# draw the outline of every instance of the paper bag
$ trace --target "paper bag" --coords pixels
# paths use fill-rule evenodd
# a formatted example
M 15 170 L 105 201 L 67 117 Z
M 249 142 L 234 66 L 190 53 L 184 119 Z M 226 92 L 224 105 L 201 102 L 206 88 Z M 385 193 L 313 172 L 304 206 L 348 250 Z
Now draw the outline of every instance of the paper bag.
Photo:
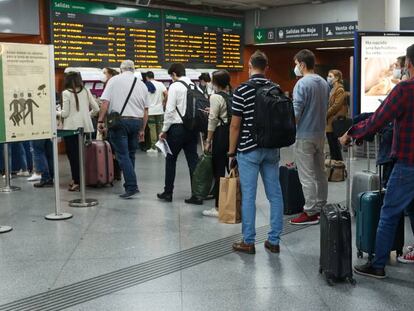
M 219 220 L 221 223 L 236 224 L 241 222 L 241 195 L 239 175 L 237 169 L 231 169 L 229 176 L 220 179 L 219 204 Z

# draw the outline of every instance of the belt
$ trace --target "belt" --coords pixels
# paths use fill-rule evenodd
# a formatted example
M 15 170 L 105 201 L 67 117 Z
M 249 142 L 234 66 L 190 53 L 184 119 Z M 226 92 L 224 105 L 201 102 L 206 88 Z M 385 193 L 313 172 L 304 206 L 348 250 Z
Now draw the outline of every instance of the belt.
M 143 118 L 128 116 L 122 116 L 121 119 L 127 119 L 138 120 L 142 120 Z

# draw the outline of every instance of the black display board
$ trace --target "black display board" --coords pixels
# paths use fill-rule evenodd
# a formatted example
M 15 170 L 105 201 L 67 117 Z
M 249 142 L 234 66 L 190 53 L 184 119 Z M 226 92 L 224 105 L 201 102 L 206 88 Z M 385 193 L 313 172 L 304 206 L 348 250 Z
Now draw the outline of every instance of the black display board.
M 123 6 L 115 4 L 85 1 L 51 0 L 50 9 L 51 40 L 55 47 L 55 64 L 57 68 L 76 67 L 118 67 L 121 62 L 126 59 L 132 59 L 138 68 L 167 68 L 172 62 L 183 62 L 187 68 L 222 68 L 230 70 L 241 70 L 243 66 L 243 19 L 233 18 L 197 15 L 181 12 Z

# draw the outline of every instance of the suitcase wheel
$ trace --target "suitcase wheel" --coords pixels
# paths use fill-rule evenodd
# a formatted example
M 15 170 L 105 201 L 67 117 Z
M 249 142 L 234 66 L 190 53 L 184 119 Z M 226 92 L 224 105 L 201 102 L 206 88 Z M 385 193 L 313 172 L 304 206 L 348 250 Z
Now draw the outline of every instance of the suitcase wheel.
M 331 276 L 327 274 L 326 275 L 326 280 L 329 286 L 334 286 L 335 284 L 335 283 Z
M 358 250 L 357 254 L 357 258 L 363 258 L 363 252 L 359 250 Z
M 353 286 L 357 285 L 356 284 L 356 280 L 354 279 L 355 278 L 349 277 L 347 279 L 349 283 Z

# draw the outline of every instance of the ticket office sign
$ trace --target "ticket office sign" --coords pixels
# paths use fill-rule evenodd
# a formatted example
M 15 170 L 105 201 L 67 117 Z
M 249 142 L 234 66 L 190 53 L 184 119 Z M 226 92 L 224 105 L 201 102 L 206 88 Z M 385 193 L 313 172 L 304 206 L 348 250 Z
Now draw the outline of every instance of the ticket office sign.
M 52 47 L 45 45 L 2 43 L 0 42 L 0 142 L 12 142 L 51 138 L 54 134 L 52 113 L 54 113 L 54 101 L 55 95 L 53 80 L 54 82 L 53 65 L 53 56 Z

